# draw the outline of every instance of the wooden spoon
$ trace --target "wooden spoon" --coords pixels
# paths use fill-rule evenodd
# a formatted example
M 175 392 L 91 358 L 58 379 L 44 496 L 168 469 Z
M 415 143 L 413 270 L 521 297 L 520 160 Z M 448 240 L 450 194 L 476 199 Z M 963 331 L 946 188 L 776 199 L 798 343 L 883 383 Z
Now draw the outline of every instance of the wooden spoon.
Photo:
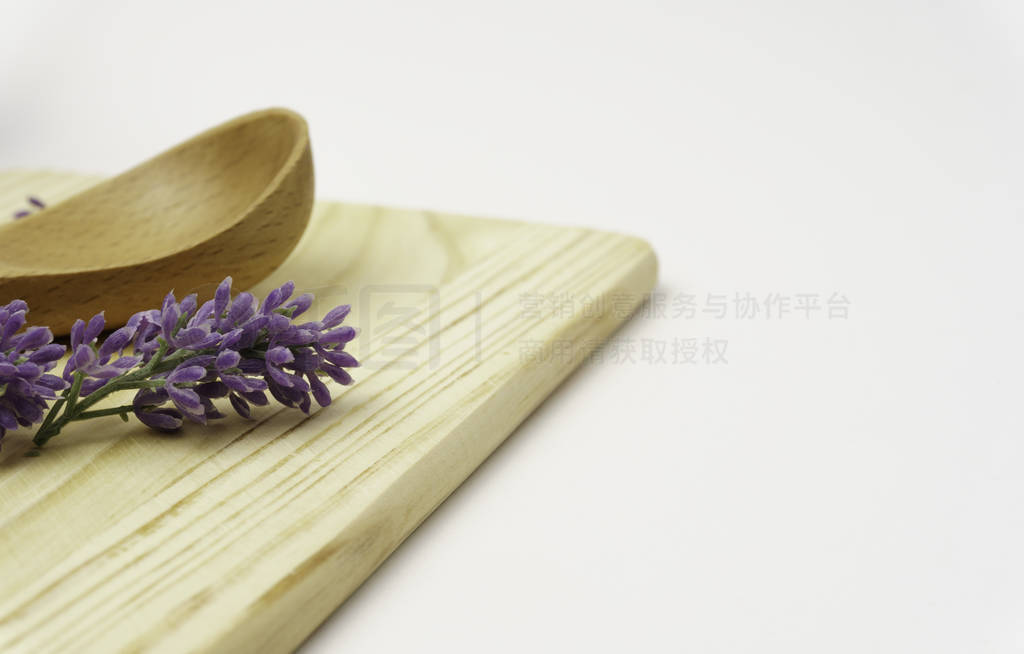
M 314 177 L 307 125 L 301 116 L 286 109 L 270 109 L 247 114 L 211 129 L 119 175 L 40 212 L 0 227 L 0 305 L 19 297 L 30 305 L 29 323 L 51 327 L 55 334 L 67 334 L 74 320 L 105 311 L 108 327 L 119 326 L 138 310 L 158 308 L 164 295 L 174 288 L 180 297 L 192 291 L 209 297 L 218 282 L 231 274 L 238 289 L 252 286 L 280 265 L 297 243 L 308 222 L 314 201 Z

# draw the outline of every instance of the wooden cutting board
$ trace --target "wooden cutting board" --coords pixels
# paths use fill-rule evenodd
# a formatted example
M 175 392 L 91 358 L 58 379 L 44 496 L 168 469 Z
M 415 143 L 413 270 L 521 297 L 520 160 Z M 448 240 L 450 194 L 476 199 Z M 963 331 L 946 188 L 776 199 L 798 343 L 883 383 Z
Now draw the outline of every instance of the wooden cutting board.
M 318 296 L 320 313 L 342 302 L 354 305 L 349 322 L 362 330 L 352 349 L 363 363 L 352 387 L 333 386 L 334 404 L 307 417 L 296 410 L 264 408 L 253 422 L 231 417 L 207 428 L 193 427 L 176 436 L 162 436 L 114 417 L 74 424 L 49 444 L 40 458 L 26 458 L 31 430 L 9 433 L 0 460 L 0 652 L 284 652 L 293 650 L 450 494 L 589 353 L 627 319 L 656 281 L 656 259 L 649 245 L 640 239 L 591 230 L 321 201 L 300 244 L 280 270 L 254 290 L 259 296 L 288 279 Z M 23 206 L 26 193 L 55 202 L 98 181 L 96 177 L 50 172 L 0 172 L 0 219 Z

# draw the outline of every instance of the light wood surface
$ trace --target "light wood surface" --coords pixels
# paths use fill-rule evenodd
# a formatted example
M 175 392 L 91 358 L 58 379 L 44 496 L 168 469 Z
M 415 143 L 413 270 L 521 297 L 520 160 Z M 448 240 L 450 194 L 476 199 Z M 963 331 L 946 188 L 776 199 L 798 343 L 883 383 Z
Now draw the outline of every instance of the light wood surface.
M 43 211 L 17 221 L 0 220 L 0 297 L 19 297 L 35 309 L 35 318 L 58 334 L 67 334 L 75 319 L 105 310 L 108 327 L 121 325 L 141 306 L 158 306 L 170 278 L 181 288 L 209 289 L 230 274 L 241 288 L 254 284 L 281 265 L 306 229 L 314 199 L 313 169 L 306 122 L 296 113 L 279 108 L 250 113 L 211 129 L 123 173 Z
M 345 301 L 353 304 L 352 323 L 362 330 L 353 350 L 364 363 L 352 387 L 333 386 L 334 404 L 307 417 L 295 410 L 264 408 L 253 421 L 229 419 L 168 438 L 114 418 L 72 424 L 36 458 L 24 458 L 31 431 L 11 432 L 0 457 L 0 652 L 284 652 L 293 650 L 417 527 L 599 343 L 621 324 L 655 283 L 656 261 L 651 248 L 641 239 L 589 230 L 367 206 L 317 203 L 308 231 L 282 267 L 255 289 L 261 293 L 288 279 L 320 295 L 320 312 Z M 95 178 L 57 173 L 0 173 L 0 209 L 20 207 L 27 193 L 53 202 L 94 182 Z

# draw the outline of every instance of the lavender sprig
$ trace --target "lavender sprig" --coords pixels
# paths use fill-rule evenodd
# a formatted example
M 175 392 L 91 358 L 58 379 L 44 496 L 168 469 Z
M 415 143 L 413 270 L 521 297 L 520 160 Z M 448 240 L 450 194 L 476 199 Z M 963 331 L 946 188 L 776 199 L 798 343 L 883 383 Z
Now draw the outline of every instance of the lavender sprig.
M 360 365 L 344 348 L 357 334 L 352 327 L 341 325 L 351 308 L 347 304 L 330 310 L 322 320 L 299 323 L 294 320 L 311 308 L 313 296 L 308 293 L 291 299 L 295 287 L 292 281 L 270 292 L 261 304 L 252 294 L 243 292 L 232 298 L 230 276 L 219 285 L 214 297 L 200 306 L 194 293 L 179 302 L 169 293 L 160 309 L 138 312 L 125 325 L 99 341 L 105 325 L 103 313 L 75 323 L 71 332 L 71 355 L 55 390 L 63 390 L 32 440 L 38 448 L 55 436 L 70 422 L 115 414 L 127 421 L 132 414 L 152 429 L 169 432 L 178 430 L 186 419 L 203 424 L 224 417 L 212 400 L 226 397 L 237 414 L 249 419 L 252 405 L 269 405 L 267 394 L 283 405 L 309 412 L 314 399 L 320 406 L 330 405 L 331 395 L 322 377 L 346 385 L 353 382 L 347 369 Z M 113 391 L 137 390 L 132 403 L 105 409 L 91 408 Z

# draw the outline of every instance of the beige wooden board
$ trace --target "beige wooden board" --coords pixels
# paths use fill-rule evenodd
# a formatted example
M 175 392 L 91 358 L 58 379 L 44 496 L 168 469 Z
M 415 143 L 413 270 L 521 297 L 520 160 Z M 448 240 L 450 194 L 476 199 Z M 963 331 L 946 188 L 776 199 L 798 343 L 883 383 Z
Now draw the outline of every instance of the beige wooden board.
M 333 386 L 334 404 L 307 416 L 295 410 L 265 407 L 252 422 L 232 417 L 206 428 L 190 427 L 178 436 L 162 436 L 113 417 L 74 424 L 51 442 L 39 458 L 25 458 L 31 430 L 10 432 L 0 456 L 0 652 L 283 652 L 293 650 L 439 505 L 586 356 L 622 323 L 655 283 L 657 259 L 641 239 L 591 230 L 321 201 L 298 247 L 279 270 L 253 290 L 260 294 L 289 279 L 318 294 L 320 313 L 341 302 L 353 304 L 350 322 L 362 331 L 351 348 L 364 364 L 351 387 Z M 48 172 L 0 172 L 0 212 L 21 208 L 28 192 L 54 202 L 96 182 L 95 177 Z

